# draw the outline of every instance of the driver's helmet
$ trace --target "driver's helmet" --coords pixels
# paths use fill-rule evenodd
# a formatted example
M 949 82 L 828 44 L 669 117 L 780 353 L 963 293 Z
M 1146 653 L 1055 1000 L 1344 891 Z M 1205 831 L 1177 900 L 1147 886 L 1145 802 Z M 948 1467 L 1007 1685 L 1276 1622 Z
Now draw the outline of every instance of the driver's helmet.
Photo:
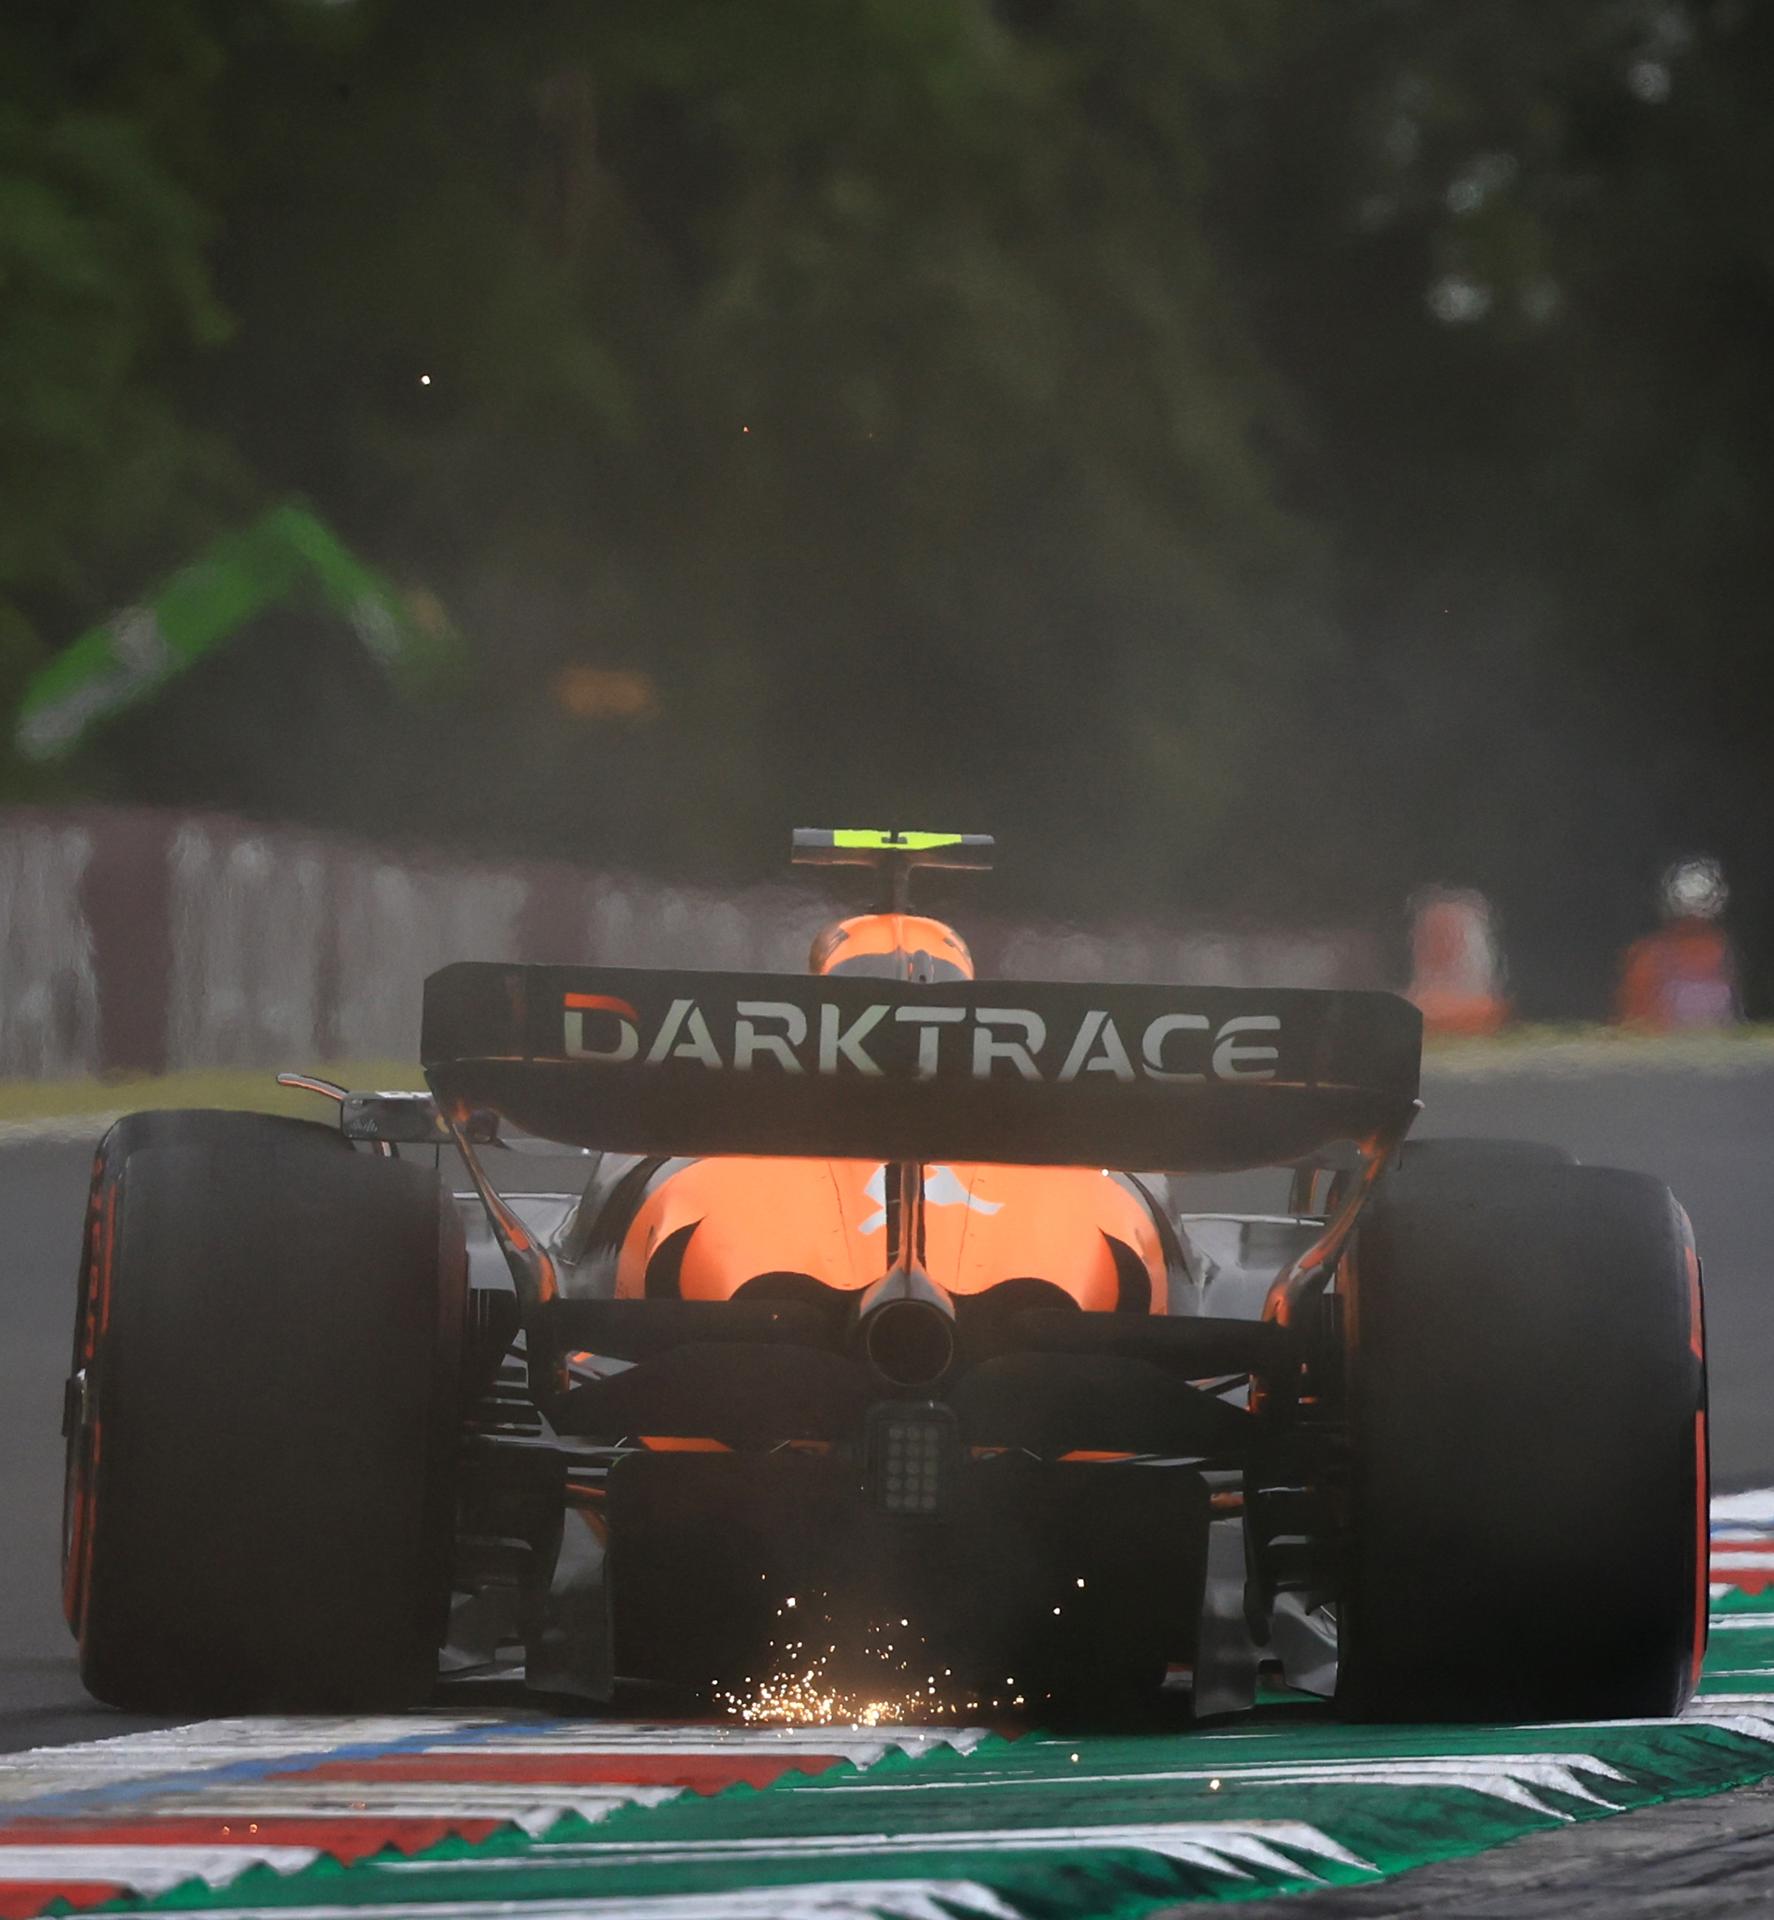
M 1680 860 L 1667 869 L 1663 877 L 1661 893 L 1665 918 L 1713 920 L 1721 917 L 1729 897 L 1729 889 L 1721 864 L 1716 858 L 1700 855 Z
M 815 939 L 810 956 L 810 971 L 817 976 L 869 976 L 923 983 L 974 979 L 974 966 L 968 947 L 950 927 L 936 920 L 908 913 L 878 912 L 846 918 L 825 928 Z

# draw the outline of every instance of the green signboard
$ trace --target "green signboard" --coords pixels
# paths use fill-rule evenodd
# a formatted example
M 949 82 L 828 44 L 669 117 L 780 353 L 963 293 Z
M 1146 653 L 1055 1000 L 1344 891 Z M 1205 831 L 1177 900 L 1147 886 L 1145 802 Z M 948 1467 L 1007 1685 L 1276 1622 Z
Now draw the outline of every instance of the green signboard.
M 424 617 L 308 510 L 284 504 L 241 532 L 225 536 L 135 604 L 81 635 L 29 681 L 15 723 L 15 743 L 25 758 L 49 762 L 70 753 L 93 725 L 151 699 L 165 683 L 239 638 L 257 616 L 276 608 L 314 608 L 344 623 L 402 691 L 416 691 L 444 670 L 455 655 L 455 641 L 444 619 Z

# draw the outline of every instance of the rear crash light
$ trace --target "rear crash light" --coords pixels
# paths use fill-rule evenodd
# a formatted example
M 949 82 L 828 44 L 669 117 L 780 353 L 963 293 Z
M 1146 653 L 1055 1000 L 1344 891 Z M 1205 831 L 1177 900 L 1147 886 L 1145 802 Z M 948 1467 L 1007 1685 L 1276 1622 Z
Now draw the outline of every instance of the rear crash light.
M 927 1401 L 878 1404 L 870 1413 L 866 1436 L 866 1480 L 871 1499 L 885 1512 L 912 1515 L 937 1515 L 948 1503 L 958 1456 L 958 1441 L 954 1416 L 948 1408 Z

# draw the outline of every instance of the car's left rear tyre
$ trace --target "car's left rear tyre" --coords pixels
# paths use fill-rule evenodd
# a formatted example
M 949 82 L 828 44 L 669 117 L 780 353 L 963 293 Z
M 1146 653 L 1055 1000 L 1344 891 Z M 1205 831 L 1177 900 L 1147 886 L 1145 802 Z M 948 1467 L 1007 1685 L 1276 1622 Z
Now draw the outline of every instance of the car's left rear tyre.
M 69 1394 L 69 1505 L 64 1593 L 87 1690 L 117 1707 L 168 1714 L 399 1707 L 422 1701 L 432 1688 L 448 1602 L 465 1262 L 460 1221 L 430 1168 L 341 1151 L 317 1131 L 252 1116 L 191 1115 L 98 1157 L 86 1254 L 77 1373 Z

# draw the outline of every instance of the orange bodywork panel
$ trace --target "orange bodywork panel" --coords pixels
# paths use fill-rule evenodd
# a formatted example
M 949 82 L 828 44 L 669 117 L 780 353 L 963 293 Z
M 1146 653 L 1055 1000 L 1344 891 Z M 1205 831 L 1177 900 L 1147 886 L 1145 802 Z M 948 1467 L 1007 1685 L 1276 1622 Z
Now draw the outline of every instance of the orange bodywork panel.
M 723 1300 L 758 1274 L 804 1273 L 835 1289 L 858 1292 L 880 1279 L 887 1268 L 886 1170 L 879 1162 L 721 1157 L 697 1161 L 666 1179 L 644 1202 L 625 1238 L 618 1265 L 617 1296 L 641 1298 L 649 1259 L 670 1236 L 694 1225 L 678 1278 L 684 1299 Z M 925 1269 L 935 1283 L 956 1295 L 976 1294 L 1009 1279 L 1040 1278 L 1064 1289 L 1086 1310 L 1113 1311 L 1117 1304 L 1119 1280 L 1110 1237 L 1133 1249 L 1148 1270 L 1154 1312 L 1166 1309 L 1167 1278 L 1162 1248 L 1149 1210 L 1122 1183 L 1096 1169 L 934 1163 L 925 1168 Z

